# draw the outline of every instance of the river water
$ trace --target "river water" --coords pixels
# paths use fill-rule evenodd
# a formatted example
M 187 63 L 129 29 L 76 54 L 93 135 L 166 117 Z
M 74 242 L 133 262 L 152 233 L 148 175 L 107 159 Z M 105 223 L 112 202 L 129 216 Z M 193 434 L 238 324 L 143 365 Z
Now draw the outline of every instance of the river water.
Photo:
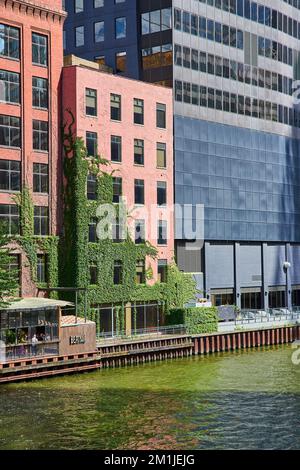
M 292 363 L 292 349 L 290 345 L 282 346 L 218 354 L 210 356 L 182 359 L 119 369 L 107 370 L 11 385 L 0 386 L 0 449 L 141 449 L 148 450 L 239 449 L 300 449 L 300 366 Z

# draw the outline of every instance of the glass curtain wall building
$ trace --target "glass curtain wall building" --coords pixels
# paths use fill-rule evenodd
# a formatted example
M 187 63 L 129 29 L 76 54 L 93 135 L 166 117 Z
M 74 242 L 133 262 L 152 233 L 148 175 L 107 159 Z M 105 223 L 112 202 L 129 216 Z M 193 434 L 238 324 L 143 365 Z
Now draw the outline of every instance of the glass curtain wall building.
M 300 304 L 300 164 L 299 157 L 300 109 L 293 95 L 293 85 L 299 79 L 300 23 L 300 1 L 262 0 L 258 2 L 247 0 L 144 0 L 136 2 L 128 0 L 113 6 L 111 1 L 105 0 L 103 8 L 121 8 L 110 21 L 107 32 L 118 16 L 125 16 L 131 11 L 135 25 L 127 28 L 127 38 L 118 41 L 129 41 L 131 45 L 124 44 L 124 53 L 132 47 L 135 66 L 129 64 L 125 74 L 147 81 L 158 82 L 174 88 L 175 200 L 178 204 L 204 205 L 204 240 L 190 241 L 181 229 L 181 219 L 176 219 L 177 262 L 182 270 L 197 273 L 198 284 L 204 295 L 216 305 L 233 304 L 246 308 L 289 307 Z M 94 59 L 100 50 L 97 43 L 88 39 L 94 27 L 88 26 L 87 47 L 74 47 L 74 13 L 69 10 L 69 18 L 66 23 L 67 43 L 66 51 Z M 114 49 L 116 42 L 106 39 L 100 54 L 112 58 L 109 64 L 117 71 L 115 54 L 123 48 Z M 85 20 L 79 13 L 75 25 L 83 25 Z M 94 15 L 88 21 L 95 22 L 99 19 Z M 193 227 L 196 221 L 191 217 L 190 223 Z

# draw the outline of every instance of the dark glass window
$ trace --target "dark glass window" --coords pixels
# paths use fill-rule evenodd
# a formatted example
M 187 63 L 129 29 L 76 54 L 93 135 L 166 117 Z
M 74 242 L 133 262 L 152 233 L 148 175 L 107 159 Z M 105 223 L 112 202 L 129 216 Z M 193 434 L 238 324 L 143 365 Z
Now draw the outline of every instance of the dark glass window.
M 134 98 L 134 123 L 137 124 L 143 125 L 144 123 L 144 100 L 140 99 Z
M 14 59 L 19 59 L 20 55 L 20 29 L 6 25 L 1 23 L 0 26 L 0 55 Z
M 140 244 L 145 243 L 145 221 L 141 219 L 135 221 L 135 242 L 136 244 Z
M 37 77 L 32 77 L 32 106 L 37 108 L 48 109 L 48 80 L 46 79 L 41 78 Z
M 0 70 L 0 101 L 11 103 L 20 103 L 20 75 L 17 73 L 11 72 L 4 70 Z
M 92 285 L 96 285 L 98 282 L 98 270 L 96 265 L 91 265 L 89 266 L 90 280 L 90 284 Z
M 117 121 L 121 121 L 121 96 L 116 94 L 111 94 L 110 97 L 110 105 L 111 119 Z
M 37 120 L 33 120 L 33 149 L 36 150 L 44 151 L 48 151 L 48 122 L 44 121 Z
M 165 182 L 160 182 L 162 181 L 158 182 L 157 183 L 157 204 L 160 206 L 165 206 L 167 202 L 167 183 Z
M 144 180 L 139 179 L 135 179 L 134 182 L 134 196 L 135 204 L 144 204 L 145 202 L 144 189 Z
M 48 207 L 44 206 L 35 206 L 34 209 L 34 235 L 37 235 L 44 236 L 49 234 L 49 211 Z
M 38 254 L 37 257 L 37 282 L 40 283 L 46 283 L 47 281 L 47 255 L 43 254 Z
M 146 280 L 145 271 L 145 260 L 137 260 L 136 265 L 136 284 L 145 284 Z
M 117 259 L 114 263 L 113 277 L 114 283 L 115 285 L 119 285 L 122 284 L 123 280 L 123 265 L 122 261 L 118 260 Z
M 166 144 L 164 143 L 157 143 L 157 167 L 160 168 L 166 168 Z
M 89 156 L 96 156 L 97 154 L 97 133 L 93 132 L 86 132 L 86 145 L 87 151 Z
M 112 135 L 111 138 L 111 160 L 114 162 L 121 162 L 122 160 L 122 139 L 120 136 L 116 136 Z
M 21 147 L 21 131 L 20 118 L 12 116 L 4 115 L 0 115 L 0 145 L 12 147 Z
M 48 165 L 46 164 L 37 163 L 33 163 L 33 192 L 44 193 L 48 193 L 49 190 L 48 185 Z
M 88 88 L 87 87 L 85 91 L 86 107 L 86 115 L 93 116 L 97 116 L 97 91 L 93 89 Z
M 144 165 L 144 140 L 138 139 L 134 139 L 134 164 L 139 165 Z
M 17 205 L 7 204 L 0 204 L 0 224 L 4 227 L 3 229 L 7 235 L 12 235 L 19 234 L 20 229 L 19 224 L 19 209 Z
M 159 220 L 158 223 L 158 236 L 157 241 L 158 245 L 166 245 L 167 243 L 167 221 L 161 220 Z
M 120 177 L 113 177 L 113 202 L 115 203 L 119 203 L 122 195 L 122 178 Z
M 48 61 L 48 54 L 47 49 L 48 51 L 47 40 L 47 36 L 35 33 L 32 33 L 32 62 L 35 64 L 46 66 Z
M 21 166 L 19 161 L 9 160 L 0 160 L 0 190 L 11 191 L 20 191 L 21 180 L 20 175 L 21 177 Z
M 166 106 L 165 104 L 157 103 L 156 106 L 156 124 L 158 128 L 166 128 Z
M 88 173 L 87 178 L 87 199 L 90 200 L 96 200 L 97 198 L 97 179 L 96 175 L 92 174 L 93 173 Z
M 89 225 L 89 242 L 94 243 L 97 241 L 97 235 L 96 231 L 97 225 L 97 219 L 95 218 L 91 218 Z
M 165 259 L 161 259 L 159 260 L 158 261 L 158 282 L 165 283 L 167 282 L 167 260 Z

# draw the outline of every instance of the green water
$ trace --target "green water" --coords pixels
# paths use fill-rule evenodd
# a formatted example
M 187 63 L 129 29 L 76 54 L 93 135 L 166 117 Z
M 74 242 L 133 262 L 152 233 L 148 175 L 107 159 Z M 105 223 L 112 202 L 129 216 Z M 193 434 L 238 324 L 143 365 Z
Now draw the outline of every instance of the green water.
M 112 370 L 107 370 L 5 386 L 0 386 L 0 449 L 189 449 L 300 449 L 300 366 L 293 365 L 291 345 L 263 349 L 220 354 L 215 356 L 191 358 Z

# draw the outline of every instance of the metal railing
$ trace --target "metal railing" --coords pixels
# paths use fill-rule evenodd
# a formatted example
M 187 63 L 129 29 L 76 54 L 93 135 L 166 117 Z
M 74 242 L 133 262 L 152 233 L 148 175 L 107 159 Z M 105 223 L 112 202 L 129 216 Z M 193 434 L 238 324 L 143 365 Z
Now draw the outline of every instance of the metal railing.
M 133 330 L 130 333 L 125 331 L 112 332 L 97 332 L 97 340 L 100 341 L 119 339 L 127 339 L 144 338 L 158 336 L 156 337 L 175 335 L 185 335 L 187 334 L 185 325 L 175 325 L 173 326 L 167 326 L 151 327 Z
M 233 323 L 237 325 L 274 322 L 289 321 L 293 322 L 300 321 L 300 308 L 294 306 L 292 310 L 285 308 L 258 310 L 245 309 L 240 312 Z

